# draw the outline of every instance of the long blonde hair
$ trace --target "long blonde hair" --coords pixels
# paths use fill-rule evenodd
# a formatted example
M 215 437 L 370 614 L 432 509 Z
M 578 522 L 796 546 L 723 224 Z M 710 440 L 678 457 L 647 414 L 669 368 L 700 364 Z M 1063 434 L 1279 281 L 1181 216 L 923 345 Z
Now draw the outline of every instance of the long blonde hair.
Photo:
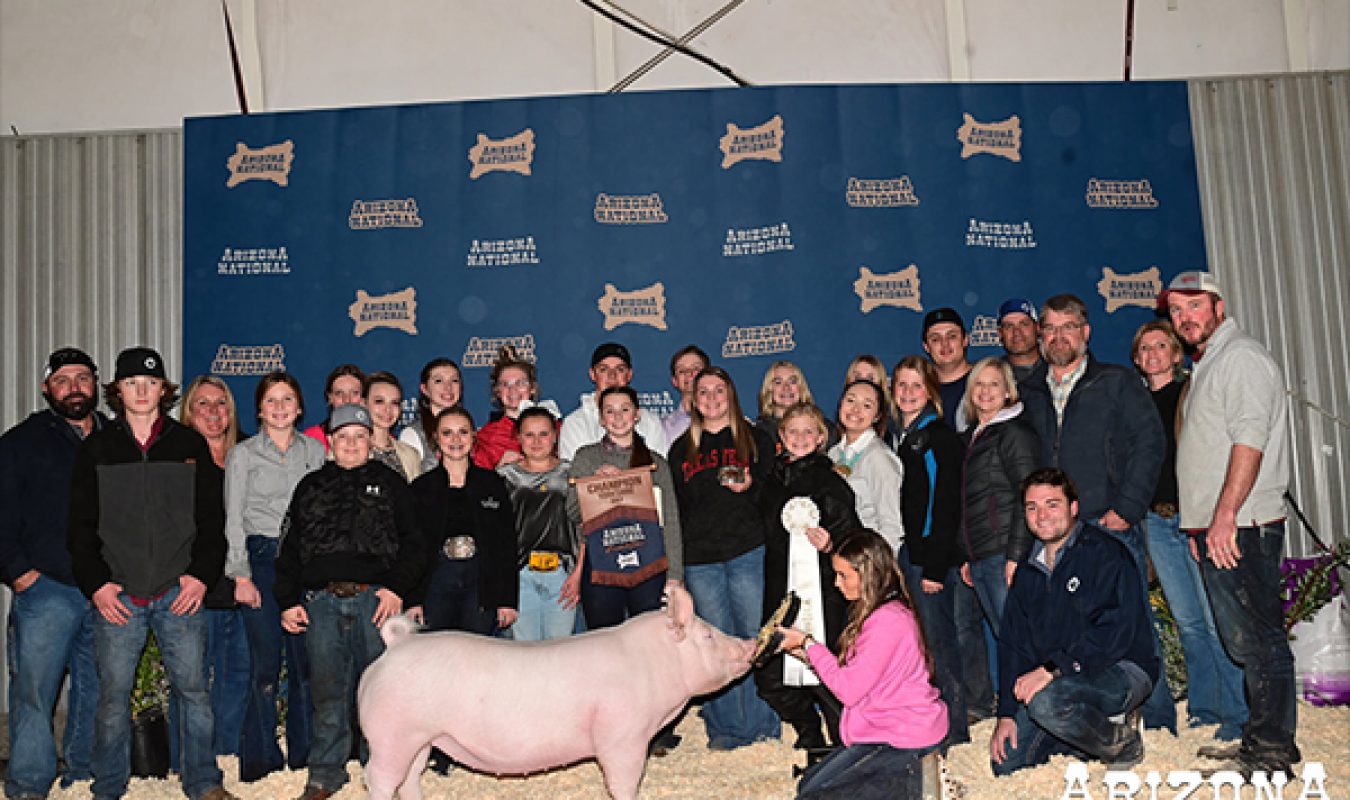
M 799 402 L 811 403 L 815 402 L 803 372 L 794 362 L 782 360 L 771 363 L 763 377 L 758 398 L 758 410 L 761 417 L 775 418 L 779 416 L 773 406 L 773 376 L 775 371 L 779 369 L 786 369 L 792 372 L 797 378 L 800 389 Z

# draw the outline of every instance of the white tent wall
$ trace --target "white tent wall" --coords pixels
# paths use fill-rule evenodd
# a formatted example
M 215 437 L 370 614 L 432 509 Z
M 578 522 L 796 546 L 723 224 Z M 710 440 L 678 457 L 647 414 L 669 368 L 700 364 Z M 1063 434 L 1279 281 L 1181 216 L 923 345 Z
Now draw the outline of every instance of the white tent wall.
M 251 111 L 604 91 L 661 49 L 570 0 L 401 0 L 393 5 L 347 0 L 227 0 Z M 1056 81 L 1121 79 L 1127 0 L 1041 0 L 1035 3 L 980 0 L 744 0 L 691 44 L 755 84 L 947 81 Z M 177 127 L 184 116 L 238 112 L 221 3 L 210 0 L 0 0 L 0 130 L 24 133 Z M 1134 77 L 1181 78 L 1350 68 L 1350 1 L 1334 0 L 1135 0 Z M 669 34 L 680 36 L 725 5 L 727 0 L 618 0 L 625 9 Z M 724 86 L 728 79 L 684 56 L 674 54 L 634 84 L 635 89 Z

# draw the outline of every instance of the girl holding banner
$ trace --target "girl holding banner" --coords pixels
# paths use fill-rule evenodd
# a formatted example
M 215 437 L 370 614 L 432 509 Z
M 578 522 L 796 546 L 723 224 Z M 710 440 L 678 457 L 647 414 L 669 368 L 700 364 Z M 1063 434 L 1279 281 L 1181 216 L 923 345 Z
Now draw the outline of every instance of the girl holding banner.
M 695 382 L 695 401 L 689 430 L 676 441 L 669 452 L 676 467 L 676 485 L 683 528 L 686 584 L 694 602 L 697 615 L 723 632 L 739 638 L 756 638 L 763 618 L 765 546 L 765 523 L 760 505 L 760 493 L 773 482 L 768 470 L 774 456 L 774 443 L 743 416 L 733 382 L 725 370 L 711 365 L 700 372 Z M 740 679 L 703 703 L 700 713 L 706 724 L 710 749 L 730 750 L 780 736 L 780 719 L 756 691 L 753 680 Z
M 569 514 L 582 531 L 579 568 L 564 582 L 562 597 L 573 602 L 579 596 L 588 629 L 616 626 L 628 617 L 659 608 L 666 583 L 684 579 L 680 522 L 670 468 L 664 458 L 650 451 L 635 429 L 640 412 L 637 393 L 627 385 L 605 388 L 598 399 L 601 423 L 606 432 L 600 442 L 577 449 L 569 469 L 574 485 L 568 496 Z
M 862 526 L 855 510 L 855 498 L 846 481 L 834 471 L 832 462 L 823 453 L 829 429 L 823 414 L 813 403 L 798 403 L 784 412 L 778 432 L 784 449 L 774 462 L 773 474 L 776 480 L 766 499 L 767 536 L 765 562 L 764 616 L 768 618 L 791 589 L 802 601 L 794 624 L 825 642 L 835 642 L 842 634 L 847 619 L 847 602 L 835 586 L 830 553 L 833 544 Z M 802 662 L 779 655 L 753 674 L 761 696 L 797 732 L 795 747 L 811 751 L 828 747 L 820 722 L 823 715 L 834 743 L 839 744 L 839 703 Z

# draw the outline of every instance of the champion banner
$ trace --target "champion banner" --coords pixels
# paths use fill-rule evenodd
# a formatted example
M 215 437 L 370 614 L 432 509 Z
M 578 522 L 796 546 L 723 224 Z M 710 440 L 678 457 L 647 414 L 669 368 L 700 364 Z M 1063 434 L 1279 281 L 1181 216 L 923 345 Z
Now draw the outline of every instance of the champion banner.
M 343 361 L 399 374 L 411 398 L 422 363 L 449 355 L 465 367 L 465 404 L 482 419 L 489 403 L 488 369 L 503 342 L 538 362 L 542 396 L 569 412 L 587 390 L 590 351 L 603 340 L 621 341 L 634 353 L 634 384 L 648 413 L 667 414 L 677 401 L 666 366 L 673 351 L 697 343 L 734 376 L 750 415 L 766 367 L 778 358 L 798 362 L 830 415 L 849 360 L 873 352 L 888 364 L 920 350 L 923 313 L 947 305 L 960 311 L 970 331 L 972 359 L 999 353 L 995 314 L 1002 300 L 1075 292 L 1089 304 L 1092 349 L 1103 360 L 1125 362 L 1133 330 L 1153 315 L 1154 296 L 1173 274 L 1206 265 L 1186 88 L 1181 82 L 1087 84 L 858 85 L 651 92 L 381 107 L 190 119 L 185 124 L 184 374 L 218 373 L 247 399 L 259 374 L 279 367 L 295 372 L 309 398 L 308 421 L 321 419 L 323 376 Z
M 652 480 L 652 467 L 641 467 L 610 474 L 574 479 L 579 502 L 583 533 L 593 583 L 630 588 L 668 569 L 658 510 L 659 506 Z

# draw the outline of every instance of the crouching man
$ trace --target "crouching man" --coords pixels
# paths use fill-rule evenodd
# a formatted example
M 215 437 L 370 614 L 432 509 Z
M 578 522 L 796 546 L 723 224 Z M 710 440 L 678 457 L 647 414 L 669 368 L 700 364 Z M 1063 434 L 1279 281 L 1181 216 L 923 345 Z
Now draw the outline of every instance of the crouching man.
M 1154 652 L 1150 623 L 1134 562 L 1124 546 L 1102 529 L 1078 519 L 1077 490 L 1066 472 L 1052 468 L 1034 471 L 1022 484 L 1026 522 L 1038 541 L 1015 574 L 1002 617 L 999 654 L 1000 686 L 998 720 L 990 745 L 994 774 L 1004 776 L 1024 767 L 1045 763 L 1052 754 L 1063 754 L 1102 760 L 1122 769 L 1142 761 L 1144 744 L 1131 713 L 1148 697 L 1161 666 Z
M 354 694 L 362 673 L 384 650 L 378 628 L 386 619 L 402 612 L 423 574 L 411 492 L 403 478 L 378 461 L 370 461 L 372 422 L 366 407 L 353 404 L 335 407 L 329 421 L 328 434 L 333 460 L 301 480 L 291 499 L 276 562 L 275 596 L 282 613 L 282 625 L 291 633 L 303 633 L 312 670 L 311 687 L 314 714 L 308 779 L 300 800 L 326 800 L 347 783 L 346 761 L 351 753 Z

